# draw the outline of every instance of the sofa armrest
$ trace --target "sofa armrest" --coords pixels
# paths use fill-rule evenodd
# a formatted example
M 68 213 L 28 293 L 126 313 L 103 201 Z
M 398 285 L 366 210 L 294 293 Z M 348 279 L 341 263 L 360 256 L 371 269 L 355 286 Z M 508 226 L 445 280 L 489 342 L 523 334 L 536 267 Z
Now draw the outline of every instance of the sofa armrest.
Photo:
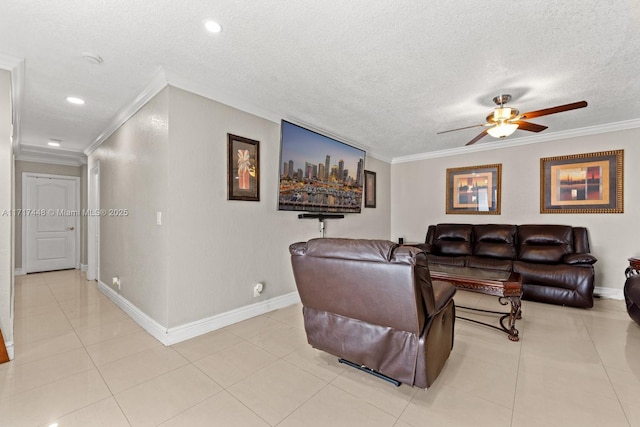
M 593 256 L 589 254 L 585 253 L 578 253 L 576 254 L 569 254 L 565 255 L 564 260 L 563 258 L 564 263 L 571 265 L 582 264 L 587 264 L 591 265 L 597 262 L 597 259 Z
M 430 254 L 432 253 L 432 245 L 427 243 L 420 243 L 422 244 L 418 244 L 412 245 L 417 248 L 418 248 L 424 252 Z

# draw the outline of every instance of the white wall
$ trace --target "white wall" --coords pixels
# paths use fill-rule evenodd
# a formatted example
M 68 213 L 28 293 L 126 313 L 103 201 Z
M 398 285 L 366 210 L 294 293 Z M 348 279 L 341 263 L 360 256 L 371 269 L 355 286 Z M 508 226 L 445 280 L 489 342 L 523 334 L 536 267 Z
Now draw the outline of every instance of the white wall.
M 635 165 L 640 156 L 640 129 L 635 129 L 507 148 L 391 165 L 391 207 L 391 237 L 402 236 L 411 241 L 424 241 L 428 225 L 445 222 L 462 223 L 510 223 L 517 224 L 532 223 L 563 224 L 588 227 L 592 254 L 599 259 L 596 265 L 596 286 L 620 289 L 624 286 L 624 271 L 628 264 L 627 259 L 640 254 L 637 229 L 640 219 L 638 185 L 640 181 L 640 169 Z M 625 165 L 624 214 L 540 214 L 540 158 L 611 150 L 624 149 Z M 502 163 L 502 215 L 445 215 L 445 177 L 447 168 Z
M 89 156 L 88 170 L 92 169 L 96 162 L 100 161 L 100 207 L 108 213 L 110 209 L 128 209 L 128 216 L 100 216 L 100 280 L 111 286 L 111 277 L 118 276 L 121 280 L 121 295 L 158 323 L 166 327 L 168 323 L 167 306 L 167 296 L 169 261 L 167 254 L 167 240 L 168 230 L 163 226 L 156 226 L 156 211 L 166 212 L 168 207 L 168 109 L 169 95 L 166 88 L 134 115 Z
M 203 97 L 172 87 L 167 87 L 89 156 L 89 171 L 96 161 L 100 160 L 101 208 L 127 208 L 132 212 L 128 218 L 101 218 L 101 280 L 107 284 L 115 274 L 122 278 L 121 295 L 162 326 L 171 329 L 295 292 L 288 247 L 292 243 L 320 236 L 317 220 L 297 219 L 298 213 L 277 211 L 280 125 Z M 344 219 L 327 221 L 326 236 L 334 237 L 390 238 L 390 164 L 367 157 L 365 168 L 377 172 L 377 209 L 363 209 L 363 213 L 349 215 Z M 227 132 L 260 141 L 260 202 L 227 201 Z M 252 287 L 258 281 L 265 283 L 263 295 L 253 299 Z M 162 211 L 163 225 L 155 226 L 155 211 Z
M 291 243 L 320 236 L 317 220 L 297 219 L 298 213 L 277 211 L 277 202 L 280 138 L 280 125 L 225 105 L 170 86 L 169 131 L 169 206 L 167 220 L 169 230 L 169 326 L 173 327 L 296 291 L 291 271 L 288 248 Z M 260 141 L 260 202 L 227 200 L 227 133 Z M 347 215 L 345 219 L 326 221 L 326 236 L 389 238 L 389 164 L 367 158 L 366 167 L 378 171 L 378 197 L 379 209 L 364 209 L 362 214 Z M 252 288 L 258 280 L 265 284 L 263 295 L 254 300 Z
M 0 69 L 0 212 L 6 210 L 10 212 L 13 207 L 13 154 L 11 136 L 11 77 L 10 72 Z M 0 215 L 0 328 L 3 334 L 5 342 L 9 343 L 13 342 L 13 318 L 12 314 L 13 300 L 13 257 L 12 253 L 13 239 L 12 231 L 14 217 L 10 215 Z M 12 349 L 8 348 L 11 356 Z

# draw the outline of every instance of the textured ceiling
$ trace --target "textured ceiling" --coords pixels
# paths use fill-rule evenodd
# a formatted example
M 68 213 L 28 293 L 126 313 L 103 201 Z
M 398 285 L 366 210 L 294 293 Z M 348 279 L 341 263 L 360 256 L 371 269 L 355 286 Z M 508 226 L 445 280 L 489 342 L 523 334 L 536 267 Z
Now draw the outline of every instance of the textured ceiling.
M 81 152 L 95 142 L 121 111 L 143 92 L 160 70 L 179 81 L 189 81 L 215 99 L 277 121 L 282 118 L 307 125 L 360 146 L 387 159 L 461 147 L 481 131 L 475 128 L 436 136 L 438 131 L 481 123 L 494 106 L 491 99 L 502 92 L 513 95 L 512 106 L 524 112 L 587 99 L 590 107 L 531 120 L 549 127 L 544 134 L 640 118 L 640 2 L 629 0 L 606 2 L 590 0 L 568 1 L 487 2 L 483 0 L 415 1 L 327 0 L 323 1 L 153 0 L 3 0 L 0 17 L 0 54 L 24 60 L 24 82 L 19 131 L 21 147 L 45 147 L 50 138 L 62 140 L 62 149 Z M 207 34 L 202 27 L 206 18 L 216 19 L 225 29 L 218 35 Z M 98 66 L 82 59 L 82 52 L 98 53 L 105 61 Z M 67 95 L 82 96 L 87 102 L 82 108 L 64 102 Z M 533 134 L 519 130 L 508 141 Z M 488 135 L 476 145 L 496 142 Z

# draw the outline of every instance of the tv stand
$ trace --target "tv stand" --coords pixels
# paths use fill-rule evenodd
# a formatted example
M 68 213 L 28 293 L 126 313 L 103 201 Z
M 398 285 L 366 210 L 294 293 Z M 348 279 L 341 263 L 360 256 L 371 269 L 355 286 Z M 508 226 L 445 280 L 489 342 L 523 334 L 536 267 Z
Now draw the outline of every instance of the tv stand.
M 327 219 L 343 219 L 345 215 L 339 214 L 325 214 L 322 213 L 318 214 L 299 214 L 298 217 L 300 219 L 318 219 L 319 223 L 320 229 L 323 239 L 325 236 L 325 226 L 324 221 Z
M 345 215 L 337 214 L 299 214 L 298 217 L 300 219 L 317 219 L 321 222 L 322 222 L 326 219 L 343 219 Z

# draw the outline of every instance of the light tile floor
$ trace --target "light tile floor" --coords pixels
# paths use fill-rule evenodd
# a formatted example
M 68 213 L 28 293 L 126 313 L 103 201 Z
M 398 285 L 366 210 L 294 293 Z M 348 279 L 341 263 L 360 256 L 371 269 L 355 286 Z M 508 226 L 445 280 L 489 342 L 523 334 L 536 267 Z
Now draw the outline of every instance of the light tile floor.
M 428 391 L 403 386 L 397 387 L 339 364 L 335 358 L 313 349 L 305 341 L 300 304 L 257 317 L 170 347 L 164 347 L 130 319 L 77 270 L 17 276 L 15 298 L 15 360 L 0 366 L 0 426 L 95 426 L 400 426 L 640 426 L 640 327 L 629 320 L 622 301 L 596 300 L 596 308 L 585 310 L 525 302 L 523 319 L 518 322 L 522 340 L 514 344 L 503 333 L 458 320 L 453 352 L 436 383 Z M 460 304 L 481 307 L 499 306 L 494 298 L 459 291 L 455 300 Z

